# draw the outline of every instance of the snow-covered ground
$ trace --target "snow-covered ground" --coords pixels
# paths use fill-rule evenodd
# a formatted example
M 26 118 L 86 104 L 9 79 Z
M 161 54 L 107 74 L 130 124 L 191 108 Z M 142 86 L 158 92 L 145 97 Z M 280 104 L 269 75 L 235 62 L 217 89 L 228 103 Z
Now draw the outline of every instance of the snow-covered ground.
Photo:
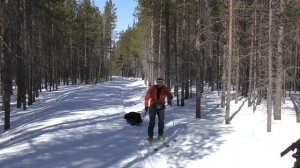
M 61 86 L 58 91 L 48 92 L 42 92 L 36 103 L 25 110 L 12 110 L 11 130 L 4 132 L 0 131 L 0 168 L 7 168 L 147 168 L 270 168 L 291 168 L 294 162 L 291 152 L 281 158 L 280 153 L 293 142 L 300 138 L 299 133 L 300 124 L 296 124 L 295 109 L 299 95 L 293 94 L 287 98 L 283 108 L 281 121 L 272 121 L 272 132 L 267 132 L 266 113 L 266 108 L 265 104 L 258 106 L 256 111 L 252 113 L 252 107 L 247 107 L 247 99 L 241 98 L 238 104 L 231 103 L 231 125 L 224 124 L 224 117 L 225 109 L 220 109 L 220 98 L 216 92 L 205 91 L 202 102 L 203 119 L 195 119 L 195 99 L 189 99 L 184 107 L 168 106 L 165 113 L 165 128 L 166 140 L 172 147 L 164 147 L 154 152 L 147 142 L 147 132 L 148 116 L 144 117 L 144 121 L 141 127 L 128 125 L 123 118 L 125 113 L 133 111 L 144 113 L 143 99 L 147 88 L 141 79 L 114 77 L 112 82 L 94 85 Z M 156 146 L 161 146 L 161 142 L 156 142 Z M 0 126 L 3 131 L 3 120 Z M 157 127 L 154 134 L 157 135 Z

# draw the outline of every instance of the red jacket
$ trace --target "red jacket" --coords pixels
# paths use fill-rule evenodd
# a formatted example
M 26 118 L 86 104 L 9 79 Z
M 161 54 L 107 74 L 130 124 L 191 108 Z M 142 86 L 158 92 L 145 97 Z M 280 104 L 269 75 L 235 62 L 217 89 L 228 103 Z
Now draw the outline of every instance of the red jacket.
M 171 94 L 169 89 L 165 86 L 162 86 L 161 88 L 161 92 L 158 100 L 157 97 L 157 91 L 158 91 L 156 87 L 156 85 L 152 85 L 147 92 L 145 98 L 145 107 L 149 107 L 149 102 L 150 100 L 150 105 L 154 105 L 152 104 L 157 103 L 164 104 L 165 102 L 165 98 L 167 97 L 170 102 L 173 98 L 172 94 Z

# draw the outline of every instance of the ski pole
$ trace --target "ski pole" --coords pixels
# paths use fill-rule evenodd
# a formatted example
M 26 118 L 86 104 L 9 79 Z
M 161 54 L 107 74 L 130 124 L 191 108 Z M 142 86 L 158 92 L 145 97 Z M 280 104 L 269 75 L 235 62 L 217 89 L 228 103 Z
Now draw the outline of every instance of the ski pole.
M 144 117 L 143 115 L 142 121 L 144 121 L 144 120 L 147 115 L 147 111 L 145 109 Z M 138 136 L 140 134 L 141 130 L 141 125 L 138 130 L 138 133 L 136 135 Z
M 173 124 L 172 129 L 173 127 L 173 131 L 175 134 L 175 126 L 174 117 L 172 120 Z M 175 114 L 172 112 L 174 112 L 173 109 L 172 102 L 171 105 L 171 113 Z M 176 138 L 174 138 L 173 141 L 176 142 Z
M 147 110 L 145 110 L 143 118 L 144 121 L 144 117 L 145 118 L 147 114 Z

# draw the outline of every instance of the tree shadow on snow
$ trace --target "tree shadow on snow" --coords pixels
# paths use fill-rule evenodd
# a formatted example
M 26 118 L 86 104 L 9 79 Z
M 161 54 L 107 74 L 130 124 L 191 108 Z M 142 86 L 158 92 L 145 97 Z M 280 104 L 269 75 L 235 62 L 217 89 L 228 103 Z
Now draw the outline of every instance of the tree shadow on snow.
M 165 147 L 163 148 L 156 153 L 150 152 L 146 153 L 143 157 L 135 159 L 127 164 L 126 167 L 131 167 L 135 165 L 139 161 L 154 163 L 155 166 L 157 161 L 165 160 L 169 167 L 174 167 L 178 168 L 187 166 L 188 161 L 198 160 L 206 156 L 214 153 L 219 150 L 221 145 L 225 142 L 224 135 L 229 134 L 233 131 L 230 125 L 224 125 L 224 110 L 220 108 L 220 104 L 216 103 L 213 97 L 211 98 L 207 97 L 202 103 L 203 104 L 202 111 L 202 119 L 195 119 L 195 100 L 191 99 L 186 102 L 186 106 L 182 107 L 173 106 L 172 108 L 166 109 L 165 116 L 166 119 L 165 126 L 166 141 L 170 144 L 171 148 Z M 176 138 L 176 142 L 172 141 Z M 157 130 L 157 124 L 155 128 Z

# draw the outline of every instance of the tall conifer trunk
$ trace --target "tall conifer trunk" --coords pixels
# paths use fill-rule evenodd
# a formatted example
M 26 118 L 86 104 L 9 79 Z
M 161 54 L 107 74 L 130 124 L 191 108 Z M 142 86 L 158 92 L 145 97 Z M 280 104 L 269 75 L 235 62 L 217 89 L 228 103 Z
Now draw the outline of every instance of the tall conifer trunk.
M 169 19 L 169 14 L 170 16 L 169 7 L 169 0 L 165 0 L 165 24 L 166 27 L 165 34 L 166 32 L 165 37 L 166 35 L 165 43 L 166 47 L 165 62 L 166 66 L 165 73 L 165 77 L 166 83 L 168 88 L 171 88 L 170 71 L 170 36 Z
M 231 60 L 232 56 L 232 43 L 233 35 L 232 37 L 233 25 L 233 4 L 232 0 L 230 0 L 229 3 L 229 27 L 228 34 L 229 32 L 228 39 L 228 49 L 227 66 L 227 88 L 226 101 L 226 105 L 225 122 L 226 124 L 230 124 L 230 111 L 231 93 L 231 68 L 232 64 Z
M 202 93 L 201 68 L 200 70 L 201 60 L 201 37 L 200 39 L 201 34 L 200 29 L 201 31 L 201 8 L 202 0 L 196 0 L 196 23 L 195 27 L 196 29 L 195 33 L 196 31 L 195 37 L 196 35 L 195 48 L 195 55 L 197 62 L 196 62 L 197 64 L 196 69 L 197 67 L 196 74 L 197 74 L 196 77 L 196 118 L 201 118 L 201 105 Z
M 273 19 L 272 0 L 270 0 L 269 3 L 269 29 L 268 33 L 269 37 L 268 46 L 269 47 L 268 54 L 268 80 L 267 97 L 267 132 L 271 132 L 272 112 L 272 107 L 273 87 L 272 70 L 272 62 L 273 64 L 272 58 L 273 54 L 272 39 L 272 21 Z
M 282 48 L 283 42 L 283 36 L 284 30 L 283 15 L 282 17 L 284 10 L 284 0 L 280 0 L 280 4 L 279 11 L 280 9 L 279 16 L 279 28 L 278 33 L 277 52 L 277 61 L 276 78 L 275 83 L 274 110 L 274 120 L 280 120 L 281 118 L 281 102 L 283 94 L 282 95 L 283 89 L 282 90 L 283 80 L 283 75 L 284 71 L 283 64 L 283 52 Z

